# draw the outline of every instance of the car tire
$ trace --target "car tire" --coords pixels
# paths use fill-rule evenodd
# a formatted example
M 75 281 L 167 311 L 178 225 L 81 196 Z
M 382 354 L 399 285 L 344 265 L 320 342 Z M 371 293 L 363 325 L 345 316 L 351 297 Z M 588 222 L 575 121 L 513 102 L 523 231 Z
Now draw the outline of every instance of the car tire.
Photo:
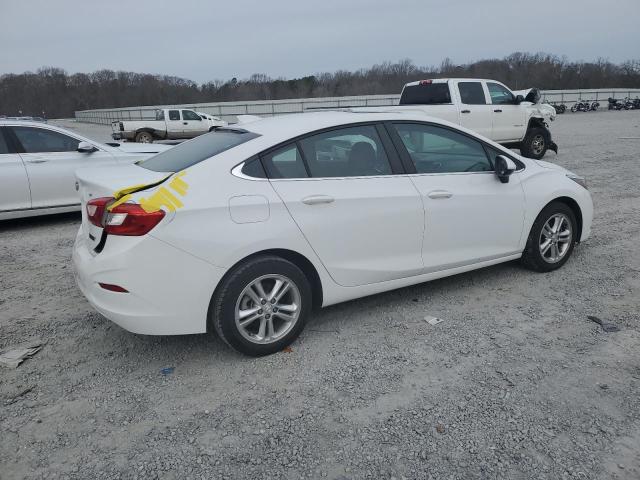
M 312 307 L 312 291 L 309 281 L 301 269 L 291 262 L 276 256 L 259 256 L 251 259 L 237 266 L 224 277 L 212 298 L 209 313 L 209 320 L 222 340 L 238 352 L 251 356 L 262 356 L 276 353 L 291 344 L 299 335 L 304 327 Z M 288 282 L 289 286 L 285 293 L 276 292 L 277 302 L 271 296 L 278 281 L 282 283 L 282 290 Z
M 142 131 L 137 133 L 135 137 L 135 141 L 138 143 L 153 143 L 153 137 L 151 133 L 146 131 Z
M 524 139 L 521 144 L 520 150 L 522 155 L 528 158 L 537 159 L 543 158 L 547 150 L 550 143 L 550 136 L 548 130 L 542 127 L 530 127 Z
M 522 264 L 527 268 L 539 272 L 548 272 L 562 267 L 568 260 L 572 253 L 579 234 L 575 215 L 571 208 L 561 201 L 554 201 L 545 207 L 539 214 L 531 228 L 521 260 Z M 555 232 L 553 229 L 555 221 L 561 222 Z M 568 234 L 563 233 L 568 231 Z

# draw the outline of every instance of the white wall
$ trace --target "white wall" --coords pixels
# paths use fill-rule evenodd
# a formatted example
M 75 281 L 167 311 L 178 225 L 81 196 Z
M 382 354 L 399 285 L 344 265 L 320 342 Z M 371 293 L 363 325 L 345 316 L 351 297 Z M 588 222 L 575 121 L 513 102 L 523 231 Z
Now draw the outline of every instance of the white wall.
M 204 103 L 175 105 L 161 105 L 106 109 L 87 110 L 74 112 L 76 119 L 83 122 L 107 124 L 117 120 L 155 119 L 155 110 L 159 108 L 187 108 L 217 116 L 234 123 L 237 115 L 250 114 L 254 115 L 267 116 L 290 113 L 298 113 L 315 109 L 330 108 L 341 108 L 359 106 L 386 106 L 398 104 L 399 94 L 392 95 L 373 95 L 276 100 L 234 102 Z M 620 98 L 640 96 L 640 89 L 614 89 L 562 90 L 545 90 L 541 92 L 544 101 L 566 103 L 569 107 L 579 99 L 601 101 L 601 107 L 606 107 L 606 102 L 608 97 Z

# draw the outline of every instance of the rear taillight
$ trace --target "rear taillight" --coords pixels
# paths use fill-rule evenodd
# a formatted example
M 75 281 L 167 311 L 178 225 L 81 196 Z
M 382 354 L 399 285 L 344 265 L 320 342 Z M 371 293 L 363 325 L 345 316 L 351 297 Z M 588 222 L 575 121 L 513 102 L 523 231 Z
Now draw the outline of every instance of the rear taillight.
M 164 218 L 165 212 L 161 210 L 150 212 L 145 211 L 139 204 L 131 203 L 124 203 L 117 206 L 107 213 L 104 222 L 104 228 L 107 233 L 112 235 L 131 236 L 139 236 L 147 234 L 150 231 Z
M 118 293 L 130 293 L 126 289 L 118 285 L 104 283 L 98 282 L 99 286 L 104 289 L 110 291 Z
M 114 201 L 114 197 L 101 197 L 94 199 L 90 200 L 87 204 L 86 209 L 89 221 L 93 224 L 99 227 L 103 227 L 103 219 L 106 208 L 110 202 Z
M 161 210 L 150 212 L 145 211 L 139 204 L 131 203 L 123 203 L 110 210 L 107 208 L 116 200 L 112 197 L 101 197 L 92 200 L 87 203 L 86 209 L 89 221 L 93 224 L 104 229 L 107 234 L 126 236 L 139 236 L 144 235 L 154 228 L 165 216 L 165 212 Z

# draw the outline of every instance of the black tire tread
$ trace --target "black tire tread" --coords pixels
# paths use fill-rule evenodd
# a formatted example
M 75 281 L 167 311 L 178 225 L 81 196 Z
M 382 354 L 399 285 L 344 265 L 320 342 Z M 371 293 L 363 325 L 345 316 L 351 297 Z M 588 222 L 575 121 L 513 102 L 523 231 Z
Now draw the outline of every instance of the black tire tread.
M 298 285 L 298 288 L 302 290 L 300 294 L 309 299 L 304 302 L 303 309 L 309 310 L 308 306 L 312 304 L 311 290 L 305 275 L 299 267 L 293 263 L 283 258 L 273 255 L 265 255 L 252 258 L 236 267 L 223 278 L 220 286 L 213 295 L 209 311 L 210 320 L 217 334 L 228 346 L 237 351 L 244 354 L 254 356 L 260 356 L 275 352 L 269 351 L 260 351 L 259 347 L 252 351 L 248 351 L 237 346 L 225 333 L 222 325 L 224 302 L 235 282 L 250 272 L 259 268 L 263 265 L 267 265 L 275 263 L 282 265 L 284 264 L 298 272 L 301 277 L 307 281 L 306 285 Z M 285 341 L 288 336 L 283 339 L 275 345 L 282 344 L 282 348 L 295 339 L 303 328 L 306 321 L 306 317 L 305 312 L 301 312 L 300 318 L 293 332 L 298 332 L 289 341 Z M 261 350 L 268 350 L 266 347 Z M 271 273 L 278 273 L 274 271 Z
M 566 263 L 573 252 L 579 232 L 577 232 L 577 224 L 574 213 L 570 207 L 565 203 L 560 201 L 552 201 L 539 213 L 531 228 L 521 259 L 521 264 L 526 268 L 538 272 L 548 272 L 560 268 Z M 566 213 L 572 223 L 573 239 L 569 251 L 561 261 L 555 264 L 550 264 L 541 259 L 537 242 L 542 227 L 549 217 L 556 213 Z
M 549 147 L 550 141 L 550 137 L 549 133 L 547 129 L 539 126 L 529 128 L 521 144 L 521 151 L 522 155 L 528 158 L 537 159 L 543 158 L 547 151 Z M 530 145 L 533 138 L 538 134 L 542 134 L 545 139 L 545 149 L 541 156 L 536 156 L 532 153 Z

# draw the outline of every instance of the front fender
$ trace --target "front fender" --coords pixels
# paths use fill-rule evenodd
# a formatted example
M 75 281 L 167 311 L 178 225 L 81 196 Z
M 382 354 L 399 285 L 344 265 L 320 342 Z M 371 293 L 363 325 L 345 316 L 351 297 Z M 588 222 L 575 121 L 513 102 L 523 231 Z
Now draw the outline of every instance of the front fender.
M 526 209 L 524 222 L 526 235 L 523 235 L 521 247 L 524 249 L 528 235 L 537 217 L 547 204 L 558 199 L 570 199 L 579 207 L 582 226 L 578 241 L 584 241 L 590 236 L 593 214 L 593 204 L 591 196 L 588 190 L 578 186 L 562 172 L 555 170 L 542 168 L 523 179 L 522 184 L 526 201 Z M 554 188 L 549 188 L 550 184 Z

